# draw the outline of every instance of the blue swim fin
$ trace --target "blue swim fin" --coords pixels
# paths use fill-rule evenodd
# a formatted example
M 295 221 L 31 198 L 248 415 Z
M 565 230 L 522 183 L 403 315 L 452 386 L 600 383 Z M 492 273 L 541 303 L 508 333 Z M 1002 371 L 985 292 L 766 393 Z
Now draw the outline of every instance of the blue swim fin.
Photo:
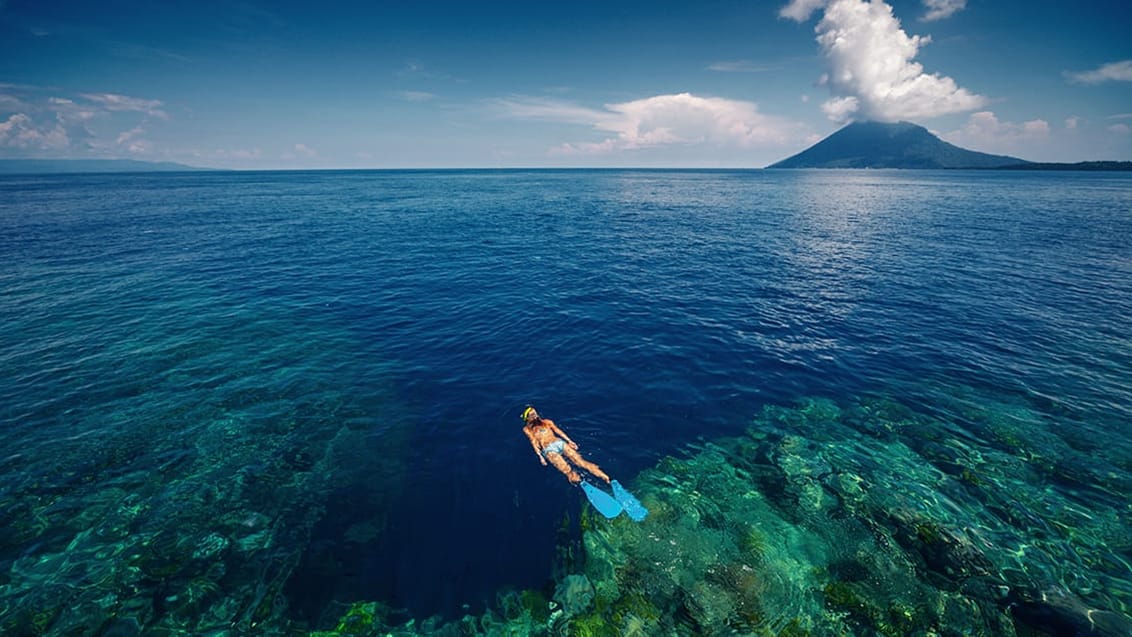
M 614 498 L 603 491 L 584 481 L 581 481 L 580 486 L 592 505 L 602 514 L 608 518 L 615 518 L 621 513 L 623 509 L 621 504 Z
M 642 505 L 638 499 L 622 487 L 622 485 L 616 480 L 612 480 L 611 484 L 615 498 L 620 504 L 631 519 L 638 522 L 643 520 L 648 515 L 648 509 Z

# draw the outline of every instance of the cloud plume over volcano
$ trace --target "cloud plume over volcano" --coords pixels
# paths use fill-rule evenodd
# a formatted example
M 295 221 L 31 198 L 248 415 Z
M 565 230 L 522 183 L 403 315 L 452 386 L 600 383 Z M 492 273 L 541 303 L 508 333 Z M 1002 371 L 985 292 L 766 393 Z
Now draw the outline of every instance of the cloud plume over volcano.
M 820 82 L 831 90 L 832 97 L 821 106 L 830 119 L 840 122 L 855 120 L 895 121 L 903 119 L 920 120 L 947 114 L 975 110 L 985 106 L 987 99 L 960 87 L 951 78 L 935 73 L 928 73 L 914 60 L 920 48 L 930 42 L 930 36 L 907 35 L 894 15 L 891 6 L 880 0 L 794 0 L 780 10 L 781 16 L 800 22 L 806 21 L 819 8 L 824 14 L 815 29 L 817 40 L 827 61 L 828 72 Z

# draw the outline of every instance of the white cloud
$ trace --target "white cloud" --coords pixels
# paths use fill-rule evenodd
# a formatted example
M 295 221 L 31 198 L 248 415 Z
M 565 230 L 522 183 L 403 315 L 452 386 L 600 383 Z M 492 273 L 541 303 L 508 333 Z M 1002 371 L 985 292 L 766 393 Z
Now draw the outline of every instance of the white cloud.
M 192 152 L 194 157 L 227 161 L 234 161 L 239 162 L 257 160 L 262 157 L 262 151 L 257 147 L 252 149 L 216 149 L 210 152 Z
M 921 20 L 927 22 L 939 20 L 947 18 L 965 8 L 967 0 L 922 0 L 922 4 L 928 11 L 922 16 Z
M 111 112 L 140 112 L 161 119 L 167 119 L 168 115 L 161 110 L 162 102 L 158 100 L 150 100 L 109 93 L 96 93 L 92 94 L 80 94 L 84 98 Z
M 1105 64 L 1095 70 L 1079 72 L 1065 72 L 1066 77 L 1073 82 L 1087 84 L 1097 84 L 1109 81 L 1132 81 L 1132 60 L 1124 60 Z
M 16 95 L 5 93 L 0 93 L 0 112 L 10 112 L 25 111 L 29 109 L 29 105 Z M 0 84 L 0 91 L 5 88 L 3 84 Z
M 41 126 L 36 124 L 31 117 L 23 113 L 12 114 L 6 121 L 0 123 L 0 148 L 13 149 L 24 151 L 54 151 L 64 149 L 70 144 L 66 131 L 61 124 L 57 123 L 52 126 Z
M 0 137 L 5 137 L 11 135 L 13 131 L 24 127 L 30 122 L 30 118 L 26 114 L 18 113 L 11 116 L 4 123 L 0 123 Z
M 127 131 L 126 131 L 118 135 L 116 142 L 116 144 L 121 145 L 127 144 L 139 137 L 145 131 L 139 126 Z
M 606 105 L 602 110 L 541 98 L 511 98 L 495 102 L 510 117 L 584 125 L 612 135 L 598 142 L 565 143 L 553 150 L 559 154 L 602 154 L 665 146 L 698 145 L 747 149 L 768 146 L 783 146 L 795 138 L 800 125 L 784 119 L 759 113 L 755 103 L 681 93 L 655 96 L 633 101 Z
M 607 106 L 610 111 L 618 114 L 618 118 L 606 123 L 604 129 L 617 133 L 619 141 L 627 147 L 634 147 L 668 143 L 711 143 L 717 145 L 735 144 L 745 148 L 755 145 L 784 143 L 785 136 L 778 126 L 780 122 L 758 112 L 756 103 L 709 97 L 703 97 L 683 93 L 672 95 L 663 95 Z
M 831 90 L 832 97 L 822 106 L 828 117 L 839 122 L 857 119 L 892 121 L 903 119 L 920 119 L 977 109 L 985 105 L 987 99 L 960 87 L 950 77 L 926 73 L 921 64 L 914 61 L 920 47 L 930 42 L 930 36 L 907 36 L 889 5 L 881 0 L 826 0 L 822 2 L 794 0 L 779 13 L 800 21 L 808 18 L 817 8 L 824 7 L 823 17 L 815 28 L 817 39 L 827 59 L 829 70 L 821 82 Z
M 128 131 L 123 132 L 119 134 L 116 140 L 116 145 L 127 152 L 132 155 L 145 155 L 150 153 L 152 149 L 152 143 L 142 137 L 146 132 L 143 126 L 139 125 Z
M 1023 134 L 1029 136 L 1037 136 L 1044 137 L 1048 135 L 1050 130 L 1049 124 L 1045 120 L 1035 119 L 1024 122 L 1022 126 Z
M 1006 122 L 1000 121 L 994 113 L 989 111 L 982 111 L 971 114 L 963 127 L 955 131 L 941 134 L 943 139 L 959 146 L 992 153 L 1015 154 L 1027 148 L 1033 148 L 1035 142 L 1040 142 L 1049 138 L 1051 127 L 1045 120 L 1036 119 L 1020 123 Z
M 168 115 L 162 110 L 163 102 L 110 93 L 58 94 L 56 89 L 24 85 L 0 84 L 5 93 L 0 96 L 0 117 L 7 116 L 7 121 L 0 122 L 0 148 L 9 156 L 42 156 L 65 157 L 84 156 L 109 157 L 150 153 L 153 145 L 143 137 L 154 120 L 169 120 Z
M 778 12 L 781 17 L 788 18 L 799 22 L 803 22 L 808 20 L 814 11 L 825 6 L 828 0 L 792 0 Z
M 788 4 L 780 9 L 779 13 L 780 17 L 792 19 L 798 22 L 807 21 L 816 10 L 823 8 L 830 4 L 832 0 L 791 0 Z M 967 0 L 920 0 L 927 11 L 920 19 L 926 22 L 934 21 L 946 18 L 966 8 Z
M 1118 123 L 1107 127 L 1107 130 L 1115 134 L 1126 135 L 1132 132 L 1132 128 L 1127 124 L 1122 123 Z
M 860 110 L 860 102 L 856 97 L 852 96 L 831 98 L 822 104 L 822 109 L 830 120 L 837 122 L 844 122 L 853 119 L 853 115 Z
M 1048 123 L 1040 119 L 1033 120 L 1018 124 L 1000 121 L 992 111 L 980 111 L 969 116 L 968 121 L 962 130 L 971 135 L 979 135 L 989 137 L 1045 136 L 1049 131 Z
M 310 159 L 317 158 L 319 155 L 316 150 L 302 143 L 298 143 L 293 146 L 291 150 L 280 155 L 280 159 L 286 160 L 305 159 Z
M 125 146 L 125 150 L 132 155 L 150 155 L 153 149 L 152 144 L 149 140 L 141 139 L 136 139 Z
M 1082 120 L 1079 116 L 1072 116 L 1065 119 L 1065 127 L 1068 129 L 1075 129 L 1078 127 Z
M 71 99 L 53 97 L 48 99 L 46 108 L 42 109 L 48 114 L 53 114 L 54 119 L 70 130 L 81 133 L 85 138 L 93 135 L 87 126 L 100 115 L 108 115 L 107 111 L 102 111 L 96 106 L 88 104 L 79 104 Z

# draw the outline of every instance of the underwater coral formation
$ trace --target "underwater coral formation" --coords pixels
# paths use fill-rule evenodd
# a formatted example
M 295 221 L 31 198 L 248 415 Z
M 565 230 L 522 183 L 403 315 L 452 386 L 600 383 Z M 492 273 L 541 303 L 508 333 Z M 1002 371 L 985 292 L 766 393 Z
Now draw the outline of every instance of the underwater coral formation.
M 131 429 L 82 438 L 72 448 L 60 448 L 54 465 L 23 472 L 0 493 L 0 635 L 91 635 L 206 634 L 227 631 L 279 635 L 297 625 L 286 588 L 309 542 L 310 530 L 323 514 L 328 493 L 346 487 L 363 492 L 375 475 L 356 475 L 361 460 L 379 439 L 383 451 L 395 452 L 402 439 L 394 429 L 382 439 L 367 435 L 339 391 L 308 387 L 306 400 L 257 389 L 227 396 L 222 403 L 195 405 L 191 410 L 133 423 Z M 388 464 L 383 494 L 372 494 L 369 502 L 378 513 L 397 485 L 397 462 Z M 339 423 L 332 428 L 310 426 L 328 420 Z M 178 435 L 182 428 L 197 431 L 197 436 Z
M 1127 502 L 1104 497 L 1088 499 L 1057 476 L 1075 461 L 1088 464 L 1083 481 L 1102 494 L 1120 494 L 1129 477 L 1116 449 L 1109 458 L 1087 458 L 1067 445 L 1045 418 L 1023 406 L 961 396 L 932 416 L 887 399 L 864 399 L 845 407 L 826 400 L 808 400 L 793 408 L 767 407 L 743 436 L 704 443 L 682 458 L 669 457 L 639 476 L 634 487 L 652 513 L 643 523 L 606 519 L 587 509 L 583 515 L 583 553 L 572 573 L 559 580 L 548 616 L 538 613 L 543 597 L 530 593 L 526 607 L 510 598 L 508 614 L 490 611 L 461 625 L 434 625 L 427 631 L 394 634 L 702 635 L 1132 635 L 1132 570 L 1129 566 L 1132 533 Z M 974 429 L 996 432 L 982 439 L 956 433 Z
M 558 577 L 543 590 L 502 591 L 488 610 L 456 620 L 404 618 L 376 600 L 330 605 L 318 627 L 289 613 L 284 587 L 300 556 L 272 548 L 303 544 L 281 540 L 281 533 L 302 533 L 312 525 L 312 495 L 325 491 L 323 458 L 281 460 L 306 467 L 246 466 L 227 487 L 189 479 L 141 497 L 158 484 L 104 485 L 85 494 L 82 507 L 55 498 L 57 511 L 85 519 L 86 530 L 56 531 L 56 508 L 23 504 L 25 516 L 8 518 L 6 541 L 39 539 L 42 548 L 14 561 L 0 582 L 3 634 L 139 634 L 173 630 L 201 634 L 233 628 L 266 634 L 355 635 L 544 635 L 588 637 L 622 635 L 949 635 L 1132 634 L 1132 512 L 1126 499 L 1130 471 L 1119 463 L 1125 448 L 1087 455 L 1068 443 L 1054 421 L 1023 404 L 996 402 L 953 391 L 954 401 L 928 413 L 885 398 L 867 398 L 845 405 L 812 399 L 793 407 L 767 406 L 742 436 L 708 441 L 641 473 L 632 487 L 652 513 L 641 523 L 582 510 L 580 543 L 559 548 Z M 235 505 L 248 490 L 283 491 L 273 510 L 251 511 Z M 205 503 L 224 512 L 205 533 L 188 530 Z M 343 429 L 342 440 L 329 442 L 326 454 L 343 453 L 354 442 Z M 169 459 L 208 474 L 198 459 Z M 380 530 L 368 523 L 351 532 L 368 537 Z M 155 517 L 184 521 L 185 525 L 152 525 Z

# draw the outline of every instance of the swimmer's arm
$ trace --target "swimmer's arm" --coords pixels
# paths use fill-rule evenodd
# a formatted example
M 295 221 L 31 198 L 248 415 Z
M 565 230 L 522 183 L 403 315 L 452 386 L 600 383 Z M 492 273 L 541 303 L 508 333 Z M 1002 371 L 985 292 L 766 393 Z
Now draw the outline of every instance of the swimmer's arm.
M 530 442 L 533 449 L 541 464 L 546 465 L 546 460 L 542 453 L 540 448 L 533 435 L 529 431 L 525 430 L 523 431 L 527 436 Z

